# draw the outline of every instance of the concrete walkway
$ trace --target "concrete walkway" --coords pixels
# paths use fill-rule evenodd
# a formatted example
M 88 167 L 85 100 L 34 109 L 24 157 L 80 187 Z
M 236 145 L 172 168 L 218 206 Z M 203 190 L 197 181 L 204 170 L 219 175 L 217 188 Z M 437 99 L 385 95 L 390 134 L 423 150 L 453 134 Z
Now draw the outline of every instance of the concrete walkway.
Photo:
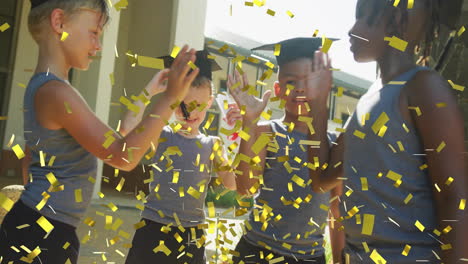
M 120 193 L 113 190 L 104 190 L 105 196 L 101 199 L 94 200 L 91 206 L 88 210 L 83 224 L 80 225 L 77 231 L 78 237 L 81 243 L 79 263 L 84 264 L 100 263 L 117 264 L 123 263 L 128 252 L 135 230 L 134 225 L 140 221 L 140 209 L 136 209 L 136 204 L 142 205 L 142 202 L 138 201 L 132 193 Z M 207 232 L 207 243 L 206 247 L 207 261 L 214 263 L 222 263 L 220 250 L 216 250 L 216 236 L 221 237 L 217 244 L 222 244 L 221 246 L 233 250 L 239 239 L 242 234 L 241 223 L 248 217 L 245 215 L 237 218 L 233 216 L 233 209 L 229 214 L 224 213 L 229 209 L 220 208 L 216 208 L 216 214 L 219 219 L 207 218 L 207 221 L 220 222 L 229 230 L 223 233 L 219 228 Z

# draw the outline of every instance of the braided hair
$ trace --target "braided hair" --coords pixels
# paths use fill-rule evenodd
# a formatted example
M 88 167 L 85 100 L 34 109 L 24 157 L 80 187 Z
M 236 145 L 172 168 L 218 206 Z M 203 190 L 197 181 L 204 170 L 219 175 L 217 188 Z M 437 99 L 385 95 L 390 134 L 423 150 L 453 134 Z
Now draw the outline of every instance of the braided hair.
M 439 13 L 440 5 L 442 0 L 424 0 L 424 7 L 427 11 L 429 15 L 429 24 L 426 31 L 425 36 L 415 47 L 415 55 L 418 55 L 417 64 L 427 66 L 431 55 L 434 40 L 438 38 L 440 30 L 440 22 Z M 400 0 L 398 6 L 394 6 L 396 0 L 372 0 L 369 4 L 372 11 L 370 15 L 367 19 L 367 23 L 370 25 L 374 24 L 377 20 L 386 10 L 399 9 L 402 15 L 401 20 L 401 25 L 396 24 L 399 23 L 393 18 L 396 17 L 391 15 L 387 25 L 395 32 L 391 32 L 396 36 L 401 36 L 403 32 L 400 32 L 398 28 L 400 26 L 406 27 L 408 23 L 408 0 Z

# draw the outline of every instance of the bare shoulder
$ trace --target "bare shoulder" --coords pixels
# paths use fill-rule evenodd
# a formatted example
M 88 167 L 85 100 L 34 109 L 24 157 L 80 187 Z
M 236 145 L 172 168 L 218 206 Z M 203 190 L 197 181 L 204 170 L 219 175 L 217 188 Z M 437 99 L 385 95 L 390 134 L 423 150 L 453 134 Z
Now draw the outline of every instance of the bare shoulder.
M 438 72 L 431 70 L 425 70 L 417 72 L 412 80 L 408 82 L 405 88 L 405 94 L 408 96 L 409 102 L 427 103 L 442 102 L 447 103 L 451 103 L 455 102 L 455 97 L 447 80 L 442 77 Z

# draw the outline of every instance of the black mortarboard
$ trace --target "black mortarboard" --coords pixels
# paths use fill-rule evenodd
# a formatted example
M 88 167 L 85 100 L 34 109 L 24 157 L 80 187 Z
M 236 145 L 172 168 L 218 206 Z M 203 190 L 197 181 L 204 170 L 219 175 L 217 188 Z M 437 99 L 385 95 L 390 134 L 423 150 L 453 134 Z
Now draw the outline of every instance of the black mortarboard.
M 48 1 L 49 0 L 30 0 L 31 2 L 31 9 L 32 9 Z
M 295 38 L 284 40 L 280 42 L 271 44 L 264 45 L 251 50 L 257 50 L 276 51 L 277 47 L 281 48 L 279 49 L 280 55 L 276 56 L 277 60 L 277 64 L 280 66 L 297 59 L 302 58 L 314 58 L 315 51 L 319 50 L 323 42 L 322 38 L 316 37 L 303 37 L 301 38 Z M 339 40 L 330 38 L 329 40 L 334 41 Z M 276 46 L 279 44 L 280 46 Z
M 203 50 L 201 51 L 197 51 L 196 54 L 196 59 L 194 63 L 199 69 L 200 70 L 198 76 L 203 76 L 209 79 L 210 80 L 212 80 L 212 72 L 217 72 L 215 71 L 223 70 L 222 69 L 218 63 L 216 62 L 214 58 L 212 59 L 208 58 L 209 54 L 207 50 Z M 164 56 L 159 58 L 163 59 L 165 68 L 170 68 L 170 67 L 174 60 L 175 59 L 170 56 Z

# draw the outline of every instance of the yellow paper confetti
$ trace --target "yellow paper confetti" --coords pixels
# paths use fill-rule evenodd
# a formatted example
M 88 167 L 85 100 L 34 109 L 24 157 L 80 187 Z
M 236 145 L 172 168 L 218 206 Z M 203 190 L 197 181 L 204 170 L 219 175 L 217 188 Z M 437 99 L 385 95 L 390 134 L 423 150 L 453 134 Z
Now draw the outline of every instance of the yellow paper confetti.
M 448 80 L 448 81 L 454 90 L 460 91 L 463 92 L 465 88 L 464 86 L 458 85 L 454 83 L 450 80 Z
M 460 202 L 459 206 L 459 210 L 465 210 L 466 203 L 466 199 L 461 199 Z
M 289 17 L 292 18 L 295 16 L 292 12 L 288 10 L 287 12 L 286 12 Z
M 25 155 L 20 145 L 18 144 L 16 145 L 12 148 L 12 149 L 19 160 L 20 159 L 21 159 L 25 157 Z
M 75 202 L 77 203 L 81 203 L 83 201 L 82 198 L 82 190 L 80 189 L 75 189 Z
M 54 226 L 43 216 L 41 216 L 36 222 L 47 234 L 51 232 L 54 228 Z
M 419 221 L 418 219 L 415 223 L 415 225 L 422 233 L 425 229 L 424 225 L 420 222 Z
M 374 249 L 370 256 L 371 259 L 377 264 L 385 264 L 387 263 L 385 259 Z
M 61 36 L 61 40 L 62 42 L 66 40 L 68 37 L 69 35 L 70 34 L 64 31 Z
M 150 68 L 154 69 L 158 69 L 160 70 L 165 68 L 164 65 L 164 60 L 162 59 L 149 57 L 143 56 L 138 56 L 138 65 L 142 67 Z
M 443 140 L 437 148 L 436 150 L 439 154 L 446 146 L 446 145 L 444 141 Z
M 125 182 L 125 178 L 122 177 L 119 182 L 115 189 L 120 192 L 121 191 L 123 186 Z
M 0 28 L 0 32 L 4 32 L 11 27 L 10 26 L 8 23 L 5 23 L 1 25 Z
M 275 16 L 276 12 L 274 10 L 268 9 L 267 12 L 267 14 L 271 16 Z
M 368 188 L 368 183 L 367 178 L 363 177 L 361 177 L 361 178 L 362 191 L 366 191 L 370 190 Z
M 331 47 L 333 43 L 333 41 L 329 39 L 324 36 L 322 38 L 322 46 L 321 51 L 324 53 L 328 53 L 328 52 Z
M 4 194 L 5 193 L 0 192 L 0 207 L 4 209 L 8 212 L 10 211 L 14 204 L 15 203 Z
M 172 49 L 171 56 L 172 58 L 176 58 L 179 53 L 181 49 L 180 47 L 176 46 L 174 46 L 173 51 Z
M 464 26 L 463 26 L 458 30 L 457 35 L 459 38 L 465 31 L 466 30 Z
M 356 130 L 355 130 L 353 135 L 359 138 L 364 139 L 366 135 L 366 134 L 360 131 Z
M 371 214 L 364 214 L 363 220 L 362 233 L 362 234 L 367 235 L 372 235 L 374 224 L 375 216 Z
M 405 245 L 405 247 L 402 253 L 403 256 L 408 256 L 409 253 L 411 249 L 411 246 L 409 245 Z
M 372 129 L 375 134 L 379 133 L 379 132 L 386 123 L 390 120 L 388 116 L 385 112 L 382 112 L 380 116 L 378 118 L 374 123 L 372 126 Z
M 389 46 L 390 46 L 394 48 L 403 52 L 405 52 L 406 49 L 409 43 L 395 36 L 392 37 L 385 37 L 384 39 L 385 41 L 389 41 Z

